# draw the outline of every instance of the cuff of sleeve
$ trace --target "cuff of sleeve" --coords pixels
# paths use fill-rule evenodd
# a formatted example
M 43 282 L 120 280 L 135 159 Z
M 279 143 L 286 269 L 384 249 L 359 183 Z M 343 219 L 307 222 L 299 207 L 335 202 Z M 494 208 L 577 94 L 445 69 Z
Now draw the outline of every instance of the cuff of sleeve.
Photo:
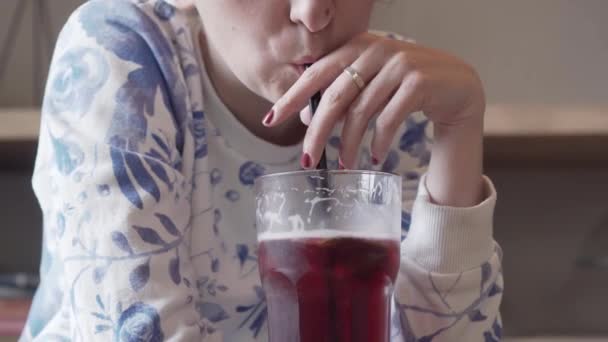
M 414 204 L 412 215 L 412 222 L 407 237 L 403 242 L 401 248 L 402 256 L 414 262 L 428 271 L 439 273 L 459 273 L 477 267 L 487 260 L 492 256 L 494 243 L 493 238 L 493 216 L 497 195 L 494 185 L 488 177 L 484 177 L 485 200 L 473 207 L 461 208 L 437 205 L 431 202 L 430 196 L 426 187 L 426 174 L 420 181 L 417 198 Z

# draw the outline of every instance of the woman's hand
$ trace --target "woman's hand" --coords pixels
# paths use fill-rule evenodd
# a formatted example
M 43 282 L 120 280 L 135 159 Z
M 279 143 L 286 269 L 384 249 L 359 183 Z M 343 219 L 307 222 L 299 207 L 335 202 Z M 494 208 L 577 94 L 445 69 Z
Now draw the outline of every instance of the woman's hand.
M 369 121 L 378 114 L 375 135 L 371 146 L 372 156 L 379 162 L 385 157 L 396 130 L 409 114 L 416 111 L 423 111 L 434 124 L 448 126 L 459 125 L 473 118 L 482 116 L 484 111 L 484 95 L 481 83 L 475 71 L 461 60 L 442 52 L 407 42 L 381 37 L 366 32 L 313 64 L 275 105 L 273 119 L 267 126 L 275 126 L 306 107 L 310 97 L 319 90 L 325 90 L 317 112 L 312 120 L 304 141 L 304 153 L 309 153 L 311 165 L 316 164 L 335 124 L 343 119 L 345 123 L 342 135 L 341 161 L 345 167 L 353 167 L 361 140 Z M 365 83 L 365 87 L 360 89 L 349 74 L 344 72 L 346 66 L 353 66 Z
M 314 63 L 273 107 L 273 114 L 264 121 L 267 126 L 277 125 L 305 108 L 310 98 L 318 91 L 324 91 L 319 107 L 311 121 L 303 143 L 302 167 L 312 168 L 319 160 L 323 149 L 334 127 L 340 120 L 344 120 L 341 142 L 340 161 L 344 167 L 349 168 L 355 165 L 358 149 L 369 122 L 377 115 L 371 150 L 373 163 L 379 164 L 386 155 L 397 130 L 410 113 L 421 110 L 434 124 L 436 141 L 433 150 L 427 185 L 436 202 L 454 205 L 471 205 L 479 201 L 481 184 L 481 140 L 485 107 L 485 98 L 481 81 L 472 67 L 459 59 L 443 52 L 411 43 L 364 33 Z M 361 89 L 350 75 L 343 71 L 348 65 L 352 67 L 365 82 Z

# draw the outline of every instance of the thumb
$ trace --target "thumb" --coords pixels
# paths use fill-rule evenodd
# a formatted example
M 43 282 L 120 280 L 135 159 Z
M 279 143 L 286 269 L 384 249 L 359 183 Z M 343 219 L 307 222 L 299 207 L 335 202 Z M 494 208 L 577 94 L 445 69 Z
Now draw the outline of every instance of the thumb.
M 311 106 L 306 106 L 305 108 L 300 111 L 300 119 L 304 125 L 309 126 L 312 120 L 312 113 L 310 107 Z

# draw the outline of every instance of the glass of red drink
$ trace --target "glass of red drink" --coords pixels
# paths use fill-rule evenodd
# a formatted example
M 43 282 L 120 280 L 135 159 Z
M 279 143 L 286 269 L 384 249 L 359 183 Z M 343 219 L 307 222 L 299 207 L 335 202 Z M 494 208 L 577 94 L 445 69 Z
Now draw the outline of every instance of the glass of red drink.
M 261 278 L 268 306 L 269 342 L 371 342 L 383 342 L 390 340 L 390 315 L 393 287 L 399 266 L 400 255 L 399 251 L 401 231 L 401 178 L 393 174 L 365 171 L 337 171 L 317 170 L 268 175 L 256 180 L 256 221 L 259 245 L 258 256 Z

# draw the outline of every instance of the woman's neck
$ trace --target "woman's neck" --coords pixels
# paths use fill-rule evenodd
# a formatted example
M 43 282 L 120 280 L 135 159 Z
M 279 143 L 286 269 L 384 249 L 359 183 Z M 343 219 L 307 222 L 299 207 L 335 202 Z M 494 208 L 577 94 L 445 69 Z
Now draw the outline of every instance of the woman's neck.
M 293 119 L 288 121 L 281 125 L 270 129 L 266 127 L 262 124 L 263 116 L 271 109 L 272 104 L 251 91 L 238 80 L 215 53 L 204 37 L 202 32 L 199 37 L 206 70 L 210 80 L 219 98 L 236 118 L 240 122 L 251 132 L 258 137 L 271 143 L 282 146 L 288 146 L 298 144 L 303 138 L 307 128 L 301 122 L 298 115 L 293 116 Z

